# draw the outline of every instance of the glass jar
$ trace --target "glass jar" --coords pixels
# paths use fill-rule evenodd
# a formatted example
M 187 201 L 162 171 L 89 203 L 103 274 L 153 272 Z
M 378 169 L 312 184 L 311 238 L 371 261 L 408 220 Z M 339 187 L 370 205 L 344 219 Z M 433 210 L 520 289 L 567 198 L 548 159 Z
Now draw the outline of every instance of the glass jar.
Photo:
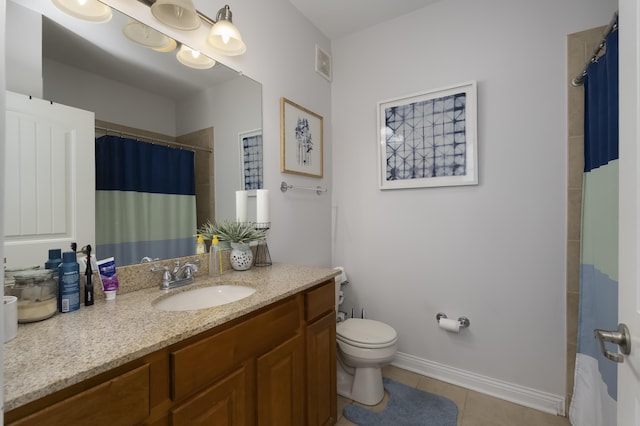
M 41 269 L 27 271 L 22 271 L 15 274 L 13 286 L 5 286 L 5 294 L 16 296 L 18 299 L 18 323 L 25 323 L 43 320 L 53 316 L 57 310 L 57 284 L 53 276 L 53 270 Z
M 33 265 L 35 266 L 28 266 L 13 268 L 5 268 L 4 270 L 5 284 L 8 280 L 11 283 L 15 282 L 14 281 L 14 276 L 17 274 L 23 273 L 27 271 L 30 271 L 35 270 L 41 268 L 37 265 Z

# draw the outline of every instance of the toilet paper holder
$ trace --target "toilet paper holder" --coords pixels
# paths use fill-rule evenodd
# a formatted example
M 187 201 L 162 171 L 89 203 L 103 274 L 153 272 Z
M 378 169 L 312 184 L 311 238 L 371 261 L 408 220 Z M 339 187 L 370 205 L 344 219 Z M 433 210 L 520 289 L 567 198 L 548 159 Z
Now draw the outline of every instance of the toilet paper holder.
M 470 321 L 467 317 L 461 316 L 457 318 L 457 320 L 461 328 L 466 328 L 470 326 Z M 443 313 L 438 313 L 436 316 L 437 322 L 439 323 L 441 318 L 447 318 L 447 315 Z

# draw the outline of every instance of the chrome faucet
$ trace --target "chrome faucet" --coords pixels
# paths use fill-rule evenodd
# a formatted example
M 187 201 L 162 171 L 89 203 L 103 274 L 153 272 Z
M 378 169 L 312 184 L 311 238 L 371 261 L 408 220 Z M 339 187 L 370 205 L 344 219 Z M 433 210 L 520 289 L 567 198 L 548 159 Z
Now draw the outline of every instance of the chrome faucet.
M 169 266 L 156 266 L 150 269 L 153 272 L 162 272 L 162 281 L 160 285 L 160 290 L 166 290 L 190 284 L 195 281 L 195 274 L 198 270 L 199 259 L 194 261 L 180 264 L 180 261 L 176 261 L 172 270 L 170 270 Z
M 188 262 L 178 267 L 177 271 L 174 272 L 175 279 L 181 279 L 192 278 L 197 271 L 198 273 L 198 268 L 197 264 Z

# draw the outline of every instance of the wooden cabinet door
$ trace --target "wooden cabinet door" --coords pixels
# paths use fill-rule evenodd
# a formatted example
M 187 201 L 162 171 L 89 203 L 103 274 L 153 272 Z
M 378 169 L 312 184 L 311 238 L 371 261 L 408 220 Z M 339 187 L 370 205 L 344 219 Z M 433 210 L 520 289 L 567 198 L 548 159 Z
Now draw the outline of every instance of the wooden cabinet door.
M 251 414 L 252 408 L 250 397 L 251 393 L 247 385 L 247 379 L 251 380 L 250 372 L 243 366 L 234 372 L 197 394 L 186 402 L 171 410 L 170 418 L 172 426 L 190 426 L 205 425 L 228 426 L 249 426 L 253 423 Z
M 297 335 L 268 352 L 257 359 L 257 387 L 258 425 L 271 426 L 299 426 L 304 424 L 304 396 L 303 358 L 304 354 L 303 339 L 301 335 Z
M 307 326 L 306 343 L 307 407 L 307 426 L 334 425 L 337 419 L 336 356 L 336 327 L 335 312 L 331 311 L 320 319 Z
M 6 423 L 15 426 L 39 426 L 43 425 L 52 426 L 84 425 L 99 426 L 123 425 L 123 426 L 139 424 L 149 416 L 149 365 L 144 365 L 130 371 L 37 412 L 29 416 L 13 422 L 9 421 Z

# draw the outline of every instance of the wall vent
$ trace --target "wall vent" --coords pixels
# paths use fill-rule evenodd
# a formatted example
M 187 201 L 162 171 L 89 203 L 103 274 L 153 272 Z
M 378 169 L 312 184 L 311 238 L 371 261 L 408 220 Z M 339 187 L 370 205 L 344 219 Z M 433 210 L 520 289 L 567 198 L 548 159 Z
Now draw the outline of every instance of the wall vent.
M 332 67 L 331 56 L 325 51 L 316 44 L 316 52 L 315 71 L 321 75 L 330 82 L 332 78 Z

